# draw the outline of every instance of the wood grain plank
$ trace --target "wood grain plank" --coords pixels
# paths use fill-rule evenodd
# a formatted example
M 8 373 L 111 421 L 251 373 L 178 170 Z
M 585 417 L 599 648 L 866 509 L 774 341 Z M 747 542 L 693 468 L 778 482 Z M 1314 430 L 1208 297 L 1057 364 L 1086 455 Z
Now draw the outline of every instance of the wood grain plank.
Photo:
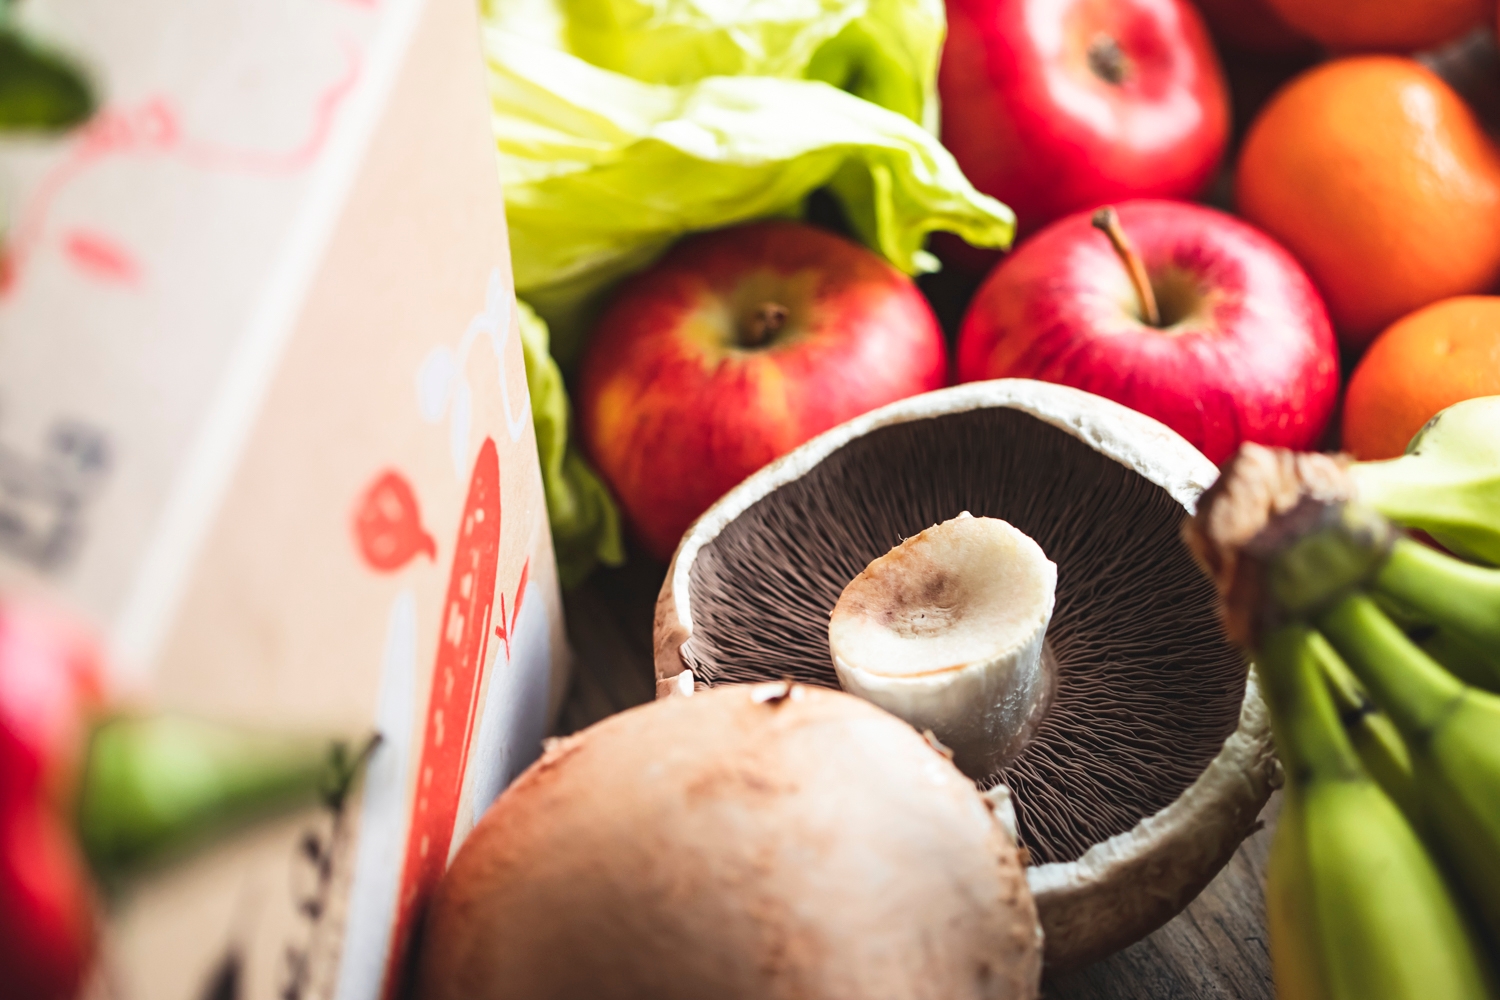
M 1263 828 L 1246 841 L 1225 869 L 1186 910 L 1149 937 L 1103 961 L 1069 973 L 1049 978 L 1043 987 L 1046 1000 L 1233 1000 L 1269 1000 L 1273 995 L 1264 926 L 1264 875 L 1272 829 L 1281 801 L 1278 793 L 1262 813 Z

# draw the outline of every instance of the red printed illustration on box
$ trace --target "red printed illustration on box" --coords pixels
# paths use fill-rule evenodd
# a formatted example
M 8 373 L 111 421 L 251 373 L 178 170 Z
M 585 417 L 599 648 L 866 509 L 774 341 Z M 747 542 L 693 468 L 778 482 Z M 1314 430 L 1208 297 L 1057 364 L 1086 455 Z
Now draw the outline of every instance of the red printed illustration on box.
M 357 84 L 362 70 L 362 54 L 356 46 L 345 42 L 343 69 L 314 99 L 305 133 L 291 147 L 274 149 L 240 148 L 191 135 L 184 123 L 184 116 L 173 95 L 157 94 L 135 104 L 102 108 L 80 131 L 69 152 L 42 178 L 30 200 L 21 208 L 0 254 L 0 300 L 14 294 L 32 254 L 47 236 L 57 204 L 76 182 L 102 165 L 124 157 L 172 157 L 185 166 L 201 170 L 264 177 L 298 174 L 313 165 L 331 136 L 338 113 Z M 63 255 L 85 276 L 104 283 L 133 285 L 141 278 L 142 266 L 134 254 L 111 235 L 84 229 L 63 235 Z
M 414 491 L 406 477 L 396 470 L 386 470 L 366 489 L 355 509 L 353 529 L 357 546 L 364 561 L 373 569 L 385 572 L 397 571 L 420 553 L 434 560 L 437 554 L 435 541 L 422 525 L 419 507 Z
M 464 771 L 488 643 L 498 563 L 501 519 L 499 466 L 495 441 L 485 438 L 473 470 L 454 551 L 443 609 L 413 804 L 397 899 L 397 911 L 384 992 L 390 997 L 397 983 L 414 921 L 445 869 L 462 789 Z

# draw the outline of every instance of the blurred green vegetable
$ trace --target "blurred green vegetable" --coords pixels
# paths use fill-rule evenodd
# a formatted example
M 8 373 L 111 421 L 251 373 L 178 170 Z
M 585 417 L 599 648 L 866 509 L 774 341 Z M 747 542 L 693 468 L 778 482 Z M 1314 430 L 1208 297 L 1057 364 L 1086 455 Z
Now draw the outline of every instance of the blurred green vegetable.
M 974 190 L 945 149 L 916 122 L 932 116 L 935 71 L 943 33 L 943 8 L 930 0 L 761 0 L 721 11 L 709 0 L 491 0 L 484 37 L 518 291 L 552 327 L 553 351 L 566 371 L 577 357 L 588 321 L 602 293 L 621 277 L 645 266 L 682 234 L 770 216 L 798 214 L 808 193 L 827 185 L 838 196 L 857 236 L 909 274 L 933 269 L 936 263 L 920 249 L 929 231 L 950 230 L 981 246 L 1006 246 L 1014 229 L 1009 209 Z
M 9 4 L 0 4 L 0 131 L 57 131 L 80 124 L 92 114 L 96 103 L 93 89 L 87 77 L 72 61 L 27 37 L 15 24 Z
M 618 513 L 607 489 L 568 439 L 569 407 L 561 371 L 549 352 L 549 332 L 545 323 L 523 302 L 519 302 L 520 330 L 537 445 L 560 580 L 564 587 L 572 587 L 583 581 L 599 562 L 616 567 L 625 561 Z
M 809 194 L 826 187 L 838 198 L 855 235 L 909 275 L 937 268 L 922 247 L 929 232 L 944 229 L 980 246 L 1008 246 L 1015 224 L 1009 208 L 975 190 L 927 127 L 936 121 L 935 78 L 945 27 L 942 0 L 546 0 L 486 0 L 484 39 L 517 291 L 551 327 L 551 352 L 566 372 L 578 358 L 589 323 L 615 281 L 648 265 L 681 235 L 766 217 L 799 215 Z M 598 481 L 565 442 L 566 403 L 560 378 L 532 387 L 534 411 L 554 414 L 547 486 L 560 560 L 569 563 L 589 546 L 606 562 L 619 557 L 617 516 Z
M 940 0 L 781 0 L 728 4 L 691 0 L 687 3 L 663 3 L 652 0 L 563 0 L 566 49 L 591 64 L 650 83 L 683 85 L 711 76 L 761 76 L 822 81 L 935 128 L 935 77 L 946 17 Z
M 133 870 L 210 838 L 213 834 L 318 798 L 341 802 L 366 759 L 367 753 L 351 754 L 347 745 L 319 738 L 246 731 L 181 715 L 117 716 L 100 723 L 90 740 L 76 818 L 79 839 L 96 877 L 107 886 Z

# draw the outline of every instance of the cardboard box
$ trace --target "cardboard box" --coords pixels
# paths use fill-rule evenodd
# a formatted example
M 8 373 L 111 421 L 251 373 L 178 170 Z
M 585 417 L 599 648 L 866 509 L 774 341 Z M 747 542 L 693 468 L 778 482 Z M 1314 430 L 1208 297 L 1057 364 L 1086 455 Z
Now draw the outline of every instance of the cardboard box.
M 369 1000 L 388 992 L 430 887 L 478 813 L 532 756 L 563 694 L 567 653 L 526 386 L 473 2 L 452 0 L 29 0 L 26 20 L 81 58 L 98 77 L 106 103 L 89 126 L 58 141 L 6 141 L 0 163 L 10 223 L 0 298 L 0 585 L 49 595 L 96 623 L 115 657 L 121 695 L 217 719 L 382 738 L 361 788 L 350 801 L 266 824 L 133 885 L 114 908 L 93 993 L 125 1000 L 195 1000 L 235 977 L 237 997 Z

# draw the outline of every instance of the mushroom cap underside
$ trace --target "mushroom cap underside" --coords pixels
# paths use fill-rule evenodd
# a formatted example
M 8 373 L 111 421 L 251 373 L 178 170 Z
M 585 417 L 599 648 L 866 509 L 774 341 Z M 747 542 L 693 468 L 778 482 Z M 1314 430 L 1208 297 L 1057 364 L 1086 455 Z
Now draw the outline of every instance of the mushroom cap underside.
M 780 678 L 830 687 L 838 684 L 828 648 L 828 615 L 846 584 L 895 544 L 963 511 L 1006 520 L 1034 539 L 1057 565 L 1056 607 L 1046 639 L 1058 665 L 1052 704 L 1021 753 L 998 775 L 1014 792 L 1020 837 L 1035 866 L 1029 871 L 1049 933 L 1048 964 L 1083 961 L 1142 936 L 1180 910 L 1232 855 L 1269 795 L 1273 764 L 1264 711 L 1241 654 L 1229 644 L 1217 622 L 1214 592 L 1179 539 L 1182 517 L 1217 472 L 1194 448 L 1152 419 L 1078 390 L 1021 379 L 960 386 L 894 404 L 828 433 L 757 474 L 711 509 L 682 541 L 657 606 L 656 641 L 659 692 L 671 693 L 686 666 L 699 686 Z M 1084 915 L 1090 902 L 1123 894 L 1140 897 L 1116 917 Z

